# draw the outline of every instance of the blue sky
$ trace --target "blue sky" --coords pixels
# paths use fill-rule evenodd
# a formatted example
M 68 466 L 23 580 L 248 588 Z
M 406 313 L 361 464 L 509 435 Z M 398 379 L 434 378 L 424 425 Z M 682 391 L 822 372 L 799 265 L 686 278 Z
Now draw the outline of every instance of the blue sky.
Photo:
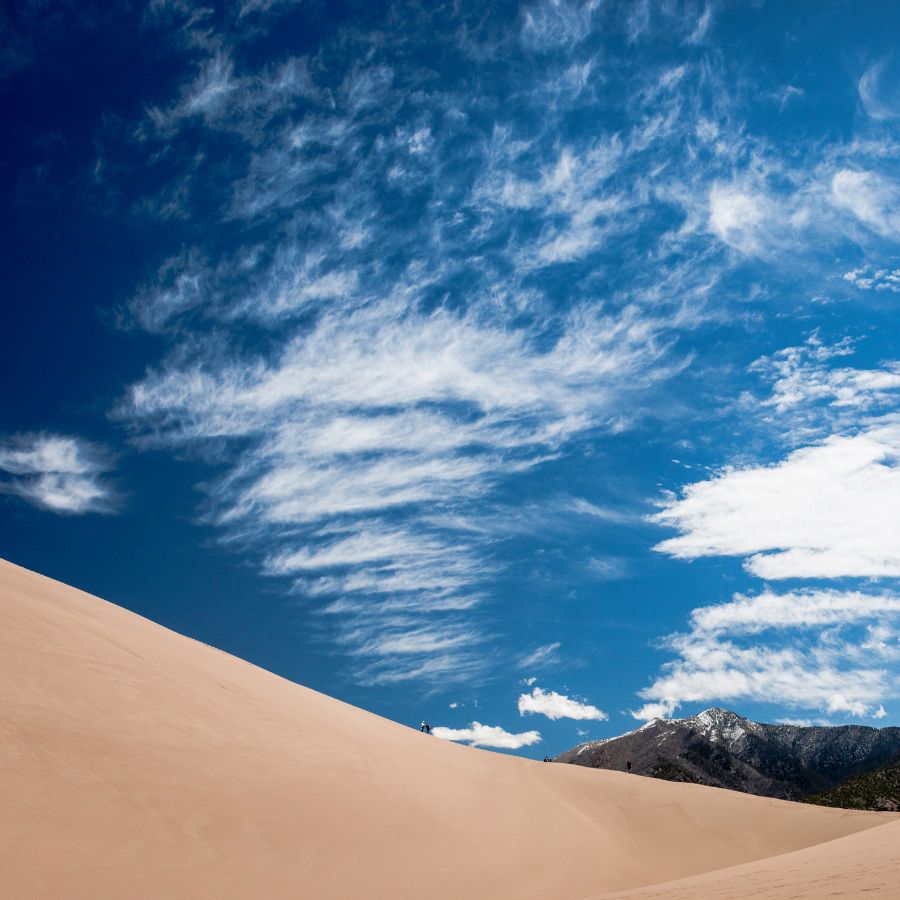
M 0 553 L 319 690 L 415 726 L 424 717 L 452 738 L 538 756 L 630 729 L 652 715 L 686 715 L 716 703 L 768 721 L 900 723 L 900 346 L 900 65 L 897 4 L 654 2 L 387 4 L 254 0 L 222 6 L 158 0 L 145 4 L 7 3 L 0 18 L 5 222 L 0 424 Z

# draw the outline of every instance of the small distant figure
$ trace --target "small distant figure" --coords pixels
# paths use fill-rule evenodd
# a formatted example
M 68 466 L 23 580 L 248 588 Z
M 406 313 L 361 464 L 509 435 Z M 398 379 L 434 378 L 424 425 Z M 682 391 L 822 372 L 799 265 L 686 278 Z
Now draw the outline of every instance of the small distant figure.
M 632 765 L 631 761 L 630 760 L 626 762 L 626 769 L 628 773 L 631 773 Z
M 431 734 L 432 732 L 432 727 L 429 723 L 425 723 L 425 730 L 427 734 Z
M 543 758 L 543 762 L 548 763 L 548 762 L 552 762 L 552 760 L 550 757 L 546 756 Z
M 425 732 L 426 730 L 426 723 L 422 720 L 420 727 L 420 732 Z

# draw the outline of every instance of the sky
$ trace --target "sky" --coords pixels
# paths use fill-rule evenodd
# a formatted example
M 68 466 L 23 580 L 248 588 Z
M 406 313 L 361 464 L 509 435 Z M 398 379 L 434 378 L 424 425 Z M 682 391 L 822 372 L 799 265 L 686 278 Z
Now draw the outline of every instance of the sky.
M 416 728 L 426 719 L 440 737 L 538 758 L 630 730 L 654 716 L 686 716 L 716 704 L 768 722 L 900 724 L 900 58 L 900 6 L 886 2 L 637 2 L 410 3 L 255 0 L 208 6 L 181 0 L 108 3 L 25 1 L 2 4 L 0 70 L 4 223 L 0 366 L 0 556 L 96 594 L 288 678 Z

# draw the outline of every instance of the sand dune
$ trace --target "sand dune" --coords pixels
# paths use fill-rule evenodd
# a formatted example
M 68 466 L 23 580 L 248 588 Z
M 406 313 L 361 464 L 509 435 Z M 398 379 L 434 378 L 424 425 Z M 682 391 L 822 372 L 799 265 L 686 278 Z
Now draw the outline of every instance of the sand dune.
M 579 898 L 668 882 L 636 896 L 762 896 L 793 878 L 796 886 L 837 869 L 897 870 L 898 817 L 818 808 L 613 773 L 523 760 L 446 743 L 300 687 L 96 598 L 0 561 L 0 896 L 55 897 Z M 760 884 L 761 894 L 731 892 L 734 881 Z M 671 881 L 723 869 L 678 885 Z
M 900 821 L 894 821 L 881 826 L 801 850 L 672 882 L 615 894 L 603 894 L 604 899 L 610 897 L 665 900 L 748 900 L 752 898 L 780 898 L 870 897 L 893 898 L 900 896 Z

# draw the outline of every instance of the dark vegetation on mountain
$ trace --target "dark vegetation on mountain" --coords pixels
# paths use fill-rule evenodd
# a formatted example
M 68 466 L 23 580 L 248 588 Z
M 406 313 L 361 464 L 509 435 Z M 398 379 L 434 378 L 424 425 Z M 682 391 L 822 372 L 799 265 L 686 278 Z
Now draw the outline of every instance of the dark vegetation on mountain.
M 808 802 L 828 806 L 852 809 L 886 811 L 900 811 L 900 756 L 895 761 L 880 769 L 859 775 L 839 785 L 826 793 L 808 798 Z
M 898 805 L 868 805 L 896 803 L 900 776 L 900 727 L 878 729 L 860 725 L 818 726 L 774 725 L 754 722 L 727 710 L 712 708 L 687 719 L 653 720 L 633 732 L 615 738 L 582 744 L 558 756 L 555 761 L 591 767 L 626 771 L 630 761 L 632 773 L 673 781 L 691 782 L 765 796 L 863 809 L 899 809 Z

